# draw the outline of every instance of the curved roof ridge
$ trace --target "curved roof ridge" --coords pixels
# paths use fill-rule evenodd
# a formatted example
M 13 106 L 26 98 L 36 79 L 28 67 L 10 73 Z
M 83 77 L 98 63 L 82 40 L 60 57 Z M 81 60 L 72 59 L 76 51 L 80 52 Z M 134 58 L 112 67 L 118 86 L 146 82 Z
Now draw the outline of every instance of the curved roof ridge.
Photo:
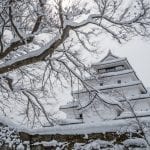
M 111 50 L 109 50 L 107 54 L 100 62 L 106 61 L 104 60 L 110 56 L 113 57 L 117 59 L 121 57 L 119 57 L 113 54 Z

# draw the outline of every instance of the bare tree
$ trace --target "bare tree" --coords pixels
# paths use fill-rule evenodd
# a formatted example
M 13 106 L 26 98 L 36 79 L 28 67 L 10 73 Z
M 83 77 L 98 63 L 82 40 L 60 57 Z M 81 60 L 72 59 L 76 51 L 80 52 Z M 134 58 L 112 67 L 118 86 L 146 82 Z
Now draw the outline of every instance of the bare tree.
M 97 36 L 97 34 L 106 33 L 120 43 L 129 40 L 131 37 L 139 35 L 145 37 L 149 37 L 150 17 L 150 6 L 148 2 L 143 0 L 134 0 L 128 3 L 124 0 L 92 0 L 88 1 L 82 0 L 55 0 L 51 1 L 41 0 L 4 0 L 0 2 L 0 77 L 1 103 L 0 108 L 5 113 L 5 107 L 10 108 L 9 102 L 13 99 L 20 103 L 24 106 L 23 114 L 25 114 L 27 119 L 32 122 L 39 121 L 40 123 L 39 117 L 41 114 L 45 116 L 50 125 L 53 125 L 55 121 L 51 115 L 47 113 L 40 99 L 47 99 L 54 95 L 53 90 L 53 86 L 56 82 L 63 86 L 65 81 L 71 83 L 71 88 L 75 81 L 76 77 L 84 87 L 89 88 L 89 86 L 83 81 L 84 73 L 90 73 L 88 69 L 82 61 L 80 56 L 82 49 L 83 49 L 89 52 L 95 52 L 95 48 L 91 40 L 91 36 Z M 39 41 L 37 38 L 43 34 L 48 34 L 50 37 L 48 41 Z M 76 44 L 80 48 L 74 48 Z

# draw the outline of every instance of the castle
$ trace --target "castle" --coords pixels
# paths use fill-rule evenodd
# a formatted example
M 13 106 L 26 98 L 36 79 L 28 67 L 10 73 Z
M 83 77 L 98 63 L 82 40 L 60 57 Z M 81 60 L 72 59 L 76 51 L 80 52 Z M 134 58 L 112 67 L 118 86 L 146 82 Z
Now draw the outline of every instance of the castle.
M 95 73 L 84 81 L 90 88 L 86 89 L 84 88 L 80 90 L 73 92 L 74 101 L 68 103 L 60 107 L 60 110 L 66 113 L 67 118 L 64 124 L 70 124 L 98 122 L 106 120 L 110 120 L 127 119 L 135 117 L 135 115 L 138 117 L 150 117 L 150 95 L 145 87 L 141 81 L 140 81 L 132 67 L 126 58 L 121 58 L 114 55 L 109 51 L 107 55 L 101 61 L 97 63 L 92 65 L 93 70 L 94 69 Z

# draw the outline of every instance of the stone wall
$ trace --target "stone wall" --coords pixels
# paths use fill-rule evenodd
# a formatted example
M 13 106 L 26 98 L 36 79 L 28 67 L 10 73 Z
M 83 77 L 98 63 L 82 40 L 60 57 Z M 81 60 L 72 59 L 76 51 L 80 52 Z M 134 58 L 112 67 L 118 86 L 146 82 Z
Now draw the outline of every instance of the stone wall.
M 82 135 L 62 135 L 58 134 L 54 135 L 30 135 L 26 133 L 20 132 L 20 137 L 22 141 L 29 141 L 31 150 L 55 150 L 59 148 L 59 150 L 69 150 L 76 149 L 74 150 L 88 149 L 90 150 L 89 146 L 90 147 L 92 145 L 96 145 L 97 147 L 105 149 L 105 148 L 109 148 L 109 150 L 123 150 L 127 149 L 129 147 L 135 148 L 140 147 L 141 150 L 145 150 L 146 146 L 146 144 L 142 138 L 141 139 L 142 133 L 118 133 L 114 132 L 104 133 L 95 133 L 86 135 L 80 134 Z M 99 150 L 92 148 L 90 149 L 93 150 Z M 129 140 L 130 138 L 132 141 L 131 143 Z M 89 148 L 84 148 L 87 147 Z
M 40 134 L 35 135 L 31 135 L 27 133 L 23 132 L 21 132 L 17 133 L 15 129 L 9 127 L 2 124 L 0 124 L 0 150 L 74 150 L 97 150 L 101 149 L 106 150 L 128 150 L 129 146 L 131 148 L 132 146 L 132 150 L 134 150 L 134 148 L 138 148 L 141 150 L 146 150 L 146 146 L 147 146 L 146 142 L 141 138 L 144 135 L 138 131 L 131 133 L 126 132 L 126 133 L 109 132 L 103 133 L 94 133 L 86 135 L 85 134 L 67 135 L 58 134 L 48 135 L 38 135 Z
M 15 129 L 7 126 L 7 125 L 2 124 L 4 123 L 0 123 L 0 150 L 16 150 L 18 145 L 20 144 L 20 139 L 19 135 Z

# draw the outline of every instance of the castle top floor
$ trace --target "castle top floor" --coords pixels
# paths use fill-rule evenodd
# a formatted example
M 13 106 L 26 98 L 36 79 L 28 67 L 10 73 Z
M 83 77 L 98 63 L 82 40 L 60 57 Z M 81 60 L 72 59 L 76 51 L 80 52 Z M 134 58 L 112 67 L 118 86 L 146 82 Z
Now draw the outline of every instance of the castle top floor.
M 97 74 L 109 73 L 110 72 L 115 72 L 123 70 L 131 70 L 132 68 L 127 59 L 125 58 L 121 58 L 116 56 L 111 53 L 111 51 L 109 51 L 105 58 L 104 58 L 99 62 L 95 64 L 92 65 L 92 69 L 93 68 L 96 70 Z

